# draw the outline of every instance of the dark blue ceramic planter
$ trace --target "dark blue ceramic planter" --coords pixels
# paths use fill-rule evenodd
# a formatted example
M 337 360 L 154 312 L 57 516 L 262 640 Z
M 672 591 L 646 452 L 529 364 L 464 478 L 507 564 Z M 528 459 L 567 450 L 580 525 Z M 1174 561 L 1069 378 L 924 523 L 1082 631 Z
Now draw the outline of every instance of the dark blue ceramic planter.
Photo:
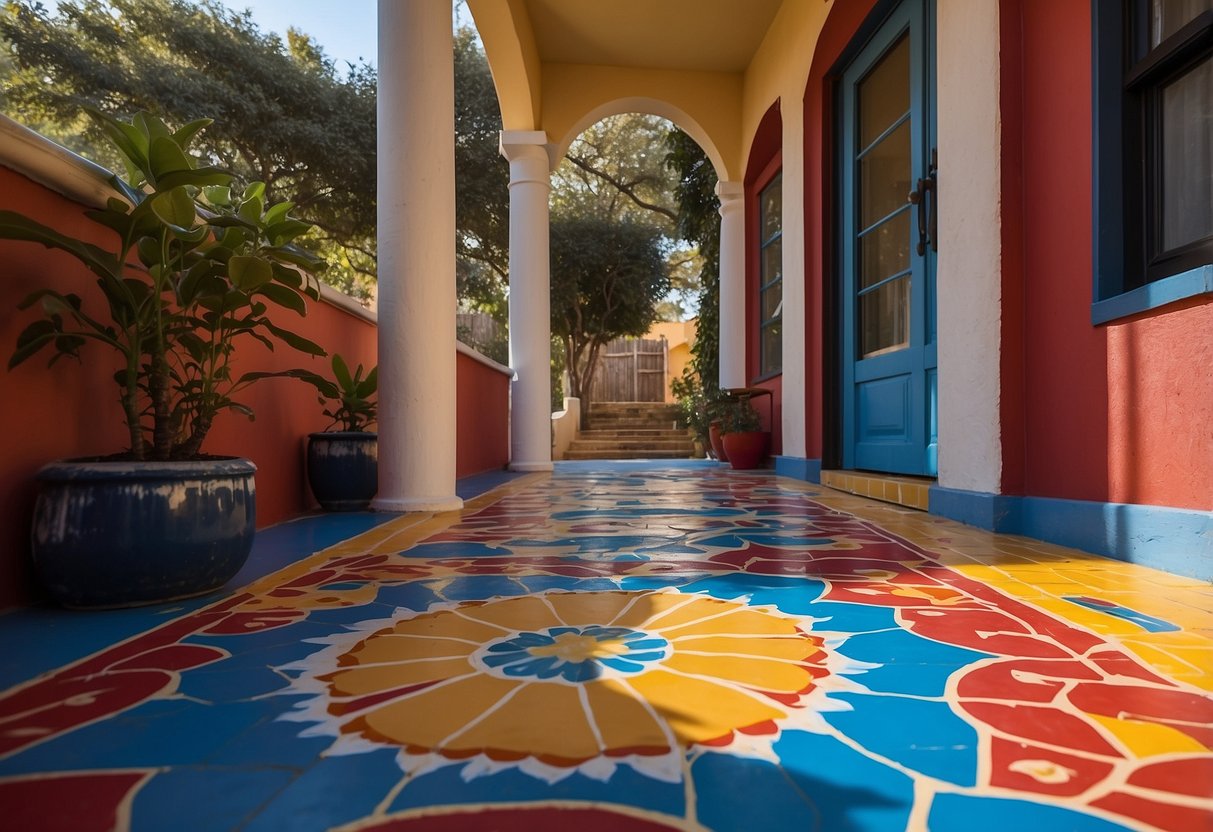
M 205 594 L 222 586 L 238 572 L 250 553 L 255 529 L 255 465 L 245 458 L 175 462 L 62 461 L 45 466 L 37 475 L 40 487 L 35 507 L 32 534 L 32 552 L 35 571 L 54 599 L 67 606 L 95 608 L 133 606 Z
M 307 469 L 310 487 L 317 501 L 325 509 L 331 511 L 354 511 L 367 509 L 378 488 L 377 463 L 377 434 L 373 432 L 323 432 L 310 434 L 307 453 Z

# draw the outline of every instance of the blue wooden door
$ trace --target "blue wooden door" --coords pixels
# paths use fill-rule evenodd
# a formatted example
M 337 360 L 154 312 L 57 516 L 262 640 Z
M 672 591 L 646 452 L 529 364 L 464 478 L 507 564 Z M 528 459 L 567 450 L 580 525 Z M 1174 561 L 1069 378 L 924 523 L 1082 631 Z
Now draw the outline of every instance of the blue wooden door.
M 932 28 L 934 17 L 932 0 L 903 0 L 845 69 L 841 79 L 838 138 L 840 172 L 839 235 L 843 466 L 849 468 L 919 475 L 936 474 L 936 408 L 937 362 L 935 305 L 934 176 L 935 131 Z

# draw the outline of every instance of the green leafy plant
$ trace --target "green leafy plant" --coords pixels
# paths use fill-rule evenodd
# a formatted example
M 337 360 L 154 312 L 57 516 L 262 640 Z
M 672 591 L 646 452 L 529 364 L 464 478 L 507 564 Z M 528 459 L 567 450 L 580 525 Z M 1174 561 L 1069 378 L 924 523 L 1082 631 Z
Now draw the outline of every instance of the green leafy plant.
M 373 367 L 364 375 L 364 367 L 360 363 L 352 374 L 345 360 L 338 354 L 333 354 L 331 362 L 333 379 L 305 370 L 290 371 L 289 374 L 301 379 L 314 386 L 318 392 L 320 403 L 325 406 L 324 414 L 333 420 L 330 426 L 340 424 L 343 431 L 365 431 L 377 420 L 377 367 Z
M 312 226 L 291 216 L 292 203 L 266 204 L 264 184 L 255 182 L 236 195 L 230 189 L 232 175 L 219 168 L 203 165 L 189 152 L 191 140 L 211 122 L 204 118 L 172 130 L 152 114 L 140 113 L 129 124 L 89 111 L 126 162 L 127 179 L 115 175 L 108 180 L 114 192 L 103 209 L 85 212 L 89 219 L 115 234 L 112 250 L 77 240 L 15 212 L 0 211 L 0 238 L 34 242 L 71 254 L 96 276 L 105 315 L 77 295 L 43 288 L 26 297 L 19 308 L 38 307 L 43 315 L 20 333 L 10 369 L 49 348 L 51 365 L 64 356 L 77 358 L 87 342 L 101 343 L 121 357 L 115 378 L 130 440 L 129 459 L 196 459 L 218 412 L 228 409 L 253 417 L 251 409 L 234 398 L 251 383 L 272 373 L 233 374 L 232 361 L 237 344 L 254 340 L 273 350 L 276 341 L 311 355 L 325 355 L 323 348 L 271 321 L 270 306 L 302 316 L 306 313 L 305 297 L 320 298 L 314 275 L 324 264 L 293 242 Z
M 761 421 L 748 396 L 741 396 L 721 402 L 719 410 L 722 434 L 751 432 L 761 430 Z
M 709 439 L 709 428 L 713 419 L 715 402 L 710 399 L 697 374 L 689 367 L 685 367 L 680 377 L 671 380 L 671 392 L 677 400 L 681 411 L 681 420 L 691 431 L 695 438 L 702 442 L 707 443 Z

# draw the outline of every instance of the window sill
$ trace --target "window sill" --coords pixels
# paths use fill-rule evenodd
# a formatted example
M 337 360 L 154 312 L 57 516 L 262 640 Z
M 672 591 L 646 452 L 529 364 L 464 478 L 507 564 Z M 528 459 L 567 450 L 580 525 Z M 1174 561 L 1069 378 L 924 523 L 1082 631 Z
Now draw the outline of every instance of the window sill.
M 1091 307 L 1092 325 L 1100 325 L 1158 308 L 1186 299 L 1203 295 L 1213 295 L 1213 265 L 1204 265 L 1188 271 L 1162 279 L 1108 299 L 1094 302 Z

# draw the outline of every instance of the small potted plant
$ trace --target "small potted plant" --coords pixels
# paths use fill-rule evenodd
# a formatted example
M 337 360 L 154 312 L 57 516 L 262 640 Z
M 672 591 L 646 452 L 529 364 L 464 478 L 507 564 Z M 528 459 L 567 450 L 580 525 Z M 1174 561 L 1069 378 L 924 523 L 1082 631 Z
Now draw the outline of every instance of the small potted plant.
M 206 455 L 201 449 L 217 415 L 226 409 L 253 416 L 235 397 L 264 373 L 234 373 L 235 348 L 240 342 L 282 343 L 316 356 L 325 354 L 319 346 L 273 323 L 270 310 L 305 314 L 305 296 L 320 297 L 313 274 L 323 264 L 292 243 L 311 226 L 290 216 L 290 203 L 266 204 L 264 184 L 254 182 L 238 193 L 231 190 L 232 175 L 200 164 L 189 152 L 190 140 L 211 121 L 197 120 L 174 131 L 146 112 L 127 123 L 91 112 L 126 161 L 128 179 L 110 176 L 111 195 L 105 208 L 86 212 L 89 219 L 114 233 L 110 249 L 77 240 L 15 212 L 0 211 L 0 238 L 33 242 L 71 254 L 96 276 L 100 297 L 88 299 L 47 288 L 34 292 L 19 306 L 42 313 L 19 336 L 9 370 L 48 349 L 52 366 L 61 357 L 109 356 L 101 372 L 114 375 L 130 446 L 117 455 L 55 462 L 41 469 L 32 534 L 34 571 L 56 600 L 74 607 L 128 606 L 208 593 L 232 578 L 249 555 L 255 526 L 255 467 L 250 460 Z
M 338 429 L 309 434 L 307 450 L 307 473 L 311 490 L 322 508 L 331 511 L 352 511 L 366 509 L 378 490 L 377 463 L 377 434 L 367 429 L 375 423 L 377 415 L 377 367 L 366 372 L 360 363 L 352 374 L 347 363 L 339 354 L 333 354 L 331 361 L 332 379 L 304 370 L 291 372 L 315 387 L 326 415 Z
M 685 424 L 692 437 L 694 444 L 696 457 L 701 458 L 709 441 L 709 414 L 703 387 L 700 383 L 698 376 L 690 367 L 683 369 L 682 376 L 671 381 L 671 392 L 677 400 L 681 413 L 680 421 Z
M 721 408 L 721 437 L 727 459 L 734 469 L 753 469 L 759 467 L 765 458 L 769 445 L 770 433 L 762 430 L 760 418 L 753 406 L 748 395 L 741 395 L 724 403 Z

